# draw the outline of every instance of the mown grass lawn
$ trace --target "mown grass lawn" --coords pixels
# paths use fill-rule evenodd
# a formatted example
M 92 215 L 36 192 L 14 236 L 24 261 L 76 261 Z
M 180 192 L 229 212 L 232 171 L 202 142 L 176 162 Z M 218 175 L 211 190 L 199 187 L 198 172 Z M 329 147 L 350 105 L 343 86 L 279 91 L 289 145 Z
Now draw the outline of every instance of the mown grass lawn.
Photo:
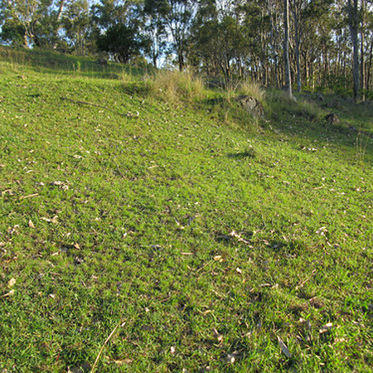
M 0 337 L 0 372 L 35 372 L 88 371 L 93 367 L 100 372 L 136 371 L 163 372 L 254 372 L 295 371 L 314 372 L 373 371 L 372 317 L 373 313 L 373 207 L 372 106 L 343 104 L 337 109 L 342 121 L 339 126 L 326 125 L 322 118 L 330 109 L 317 107 L 316 116 L 309 116 L 309 107 L 268 98 L 266 122 L 254 121 L 233 104 L 220 104 L 208 97 L 225 93 L 211 93 L 198 101 L 166 102 L 161 93 L 149 93 L 148 83 L 140 78 L 114 80 L 72 69 L 70 73 L 28 65 L 4 56 L 0 66 Z

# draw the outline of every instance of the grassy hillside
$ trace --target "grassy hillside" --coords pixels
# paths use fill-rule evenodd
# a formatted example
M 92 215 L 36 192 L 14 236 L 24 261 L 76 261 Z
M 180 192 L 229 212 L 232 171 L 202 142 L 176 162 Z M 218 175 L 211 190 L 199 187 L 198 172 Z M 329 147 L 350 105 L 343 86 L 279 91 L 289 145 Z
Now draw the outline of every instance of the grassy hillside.
M 288 102 L 279 92 L 267 92 L 265 100 L 266 120 L 251 119 L 233 100 L 235 92 L 209 91 L 184 77 L 154 80 L 114 65 L 101 68 L 92 61 L 77 58 L 70 68 L 67 58 L 53 54 L 35 57 L 24 52 L 15 52 L 5 48 L 0 51 L 0 333 L 0 372 L 86 372 L 257 372 L 290 371 L 319 372 L 372 372 L 373 358 L 372 318 L 373 314 L 373 180 L 372 105 L 354 105 L 345 99 L 325 97 L 325 102 L 312 95 L 298 97 L 298 103 Z M 341 118 L 340 124 L 330 125 L 322 118 L 333 111 Z

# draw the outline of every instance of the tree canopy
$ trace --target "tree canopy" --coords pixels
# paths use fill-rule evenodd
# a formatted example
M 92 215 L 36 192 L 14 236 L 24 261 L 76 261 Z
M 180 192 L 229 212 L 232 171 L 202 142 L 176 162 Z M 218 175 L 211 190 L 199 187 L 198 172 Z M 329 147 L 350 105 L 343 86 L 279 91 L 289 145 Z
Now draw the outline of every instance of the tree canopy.
M 372 98 L 373 11 L 372 0 L 122 0 L 104 0 L 91 4 L 86 0 L 0 0 L 0 40 L 3 44 L 33 48 L 46 48 L 81 54 L 105 54 L 114 61 L 125 63 L 141 54 L 157 67 L 161 61 L 172 59 L 177 69 L 191 68 L 210 77 L 228 80 L 248 78 L 267 86 L 283 87 L 293 82 L 294 90 L 307 90 L 328 89 L 335 92 L 353 95 L 355 99 L 361 98 Z

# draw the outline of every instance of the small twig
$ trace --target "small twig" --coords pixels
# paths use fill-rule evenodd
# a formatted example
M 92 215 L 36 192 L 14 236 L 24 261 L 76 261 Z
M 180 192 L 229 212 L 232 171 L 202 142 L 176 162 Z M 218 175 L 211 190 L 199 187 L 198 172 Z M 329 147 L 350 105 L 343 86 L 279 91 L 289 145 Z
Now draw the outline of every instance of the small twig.
M 105 341 L 100 350 L 98 354 L 91 370 L 91 373 L 94 373 L 96 366 L 99 360 L 104 348 L 109 341 L 112 337 L 118 328 L 118 327 L 122 327 L 127 323 L 120 320 L 123 320 L 123 312 L 119 322 L 112 331 L 108 337 Z M 137 271 L 135 271 L 135 273 L 130 282 L 128 286 L 127 292 L 127 294 L 132 284 L 135 277 L 136 277 Z
M 212 289 L 212 292 L 218 296 L 220 298 L 227 299 L 227 296 L 223 295 L 224 294 L 219 293 Z
M 197 271 L 196 269 L 196 273 L 200 272 L 200 271 L 210 264 L 214 262 L 215 261 L 208 261 L 210 262 L 206 262 L 206 263 L 201 266 L 203 267 L 200 267 Z
M 117 167 L 117 170 L 122 177 L 125 178 L 125 175 L 122 175 L 124 174 L 120 171 L 119 166 L 115 160 L 113 160 L 113 161 Z
M 102 346 L 97 356 L 91 371 L 91 373 L 93 373 L 99 360 L 105 346 L 114 334 L 116 330 L 117 330 L 120 325 L 121 324 L 117 324 L 108 337 Z
M 21 196 L 20 199 L 25 199 L 34 197 L 39 195 L 39 193 L 35 193 L 30 195 L 25 196 Z

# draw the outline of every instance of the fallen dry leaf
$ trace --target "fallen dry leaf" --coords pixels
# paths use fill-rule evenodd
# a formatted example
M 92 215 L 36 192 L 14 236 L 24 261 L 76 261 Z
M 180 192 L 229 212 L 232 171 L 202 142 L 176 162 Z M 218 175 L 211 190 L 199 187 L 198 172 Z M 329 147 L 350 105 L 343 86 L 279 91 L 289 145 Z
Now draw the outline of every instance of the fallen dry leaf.
M 328 233 L 328 231 L 326 227 L 320 227 L 316 232 L 316 234 L 318 234 L 322 236 L 325 236 L 326 233 Z
M 212 312 L 211 310 L 208 310 L 204 311 L 198 311 L 204 316 Z
M 114 363 L 118 365 L 123 365 L 132 363 L 134 361 L 131 359 L 125 359 L 121 360 L 113 360 Z
M 319 331 L 320 334 L 326 333 L 328 331 L 333 327 L 333 324 L 332 323 L 328 323 L 324 325 Z
M 0 298 L 3 298 L 11 296 L 15 293 L 15 290 L 13 289 L 11 290 L 7 293 L 1 296 Z
M 277 336 L 280 347 L 283 353 L 289 358 L 292 356 L 288 348 L 284 343 L 279 336 Z
M 232 352 L 234 353 L 228 354 L 227 355 L 227 361 L 229 364 L 233 364 L 235 361 L 237 355 L 237 351 Z
M 17 233 L 17 229 L 19 229 L 19 225 L 15 225 L 14 227 L 8 227 L 8 234 L 12 235 L 16 233 Z
M 216 328 L 213 328 L 214 335 L 215 337 L 218 341 L 220 344 L 223 340 L 223 335 L 218 332 Z
M 233 230 L 228 234 L 228 235 L 232 237 L 233 237 L 237 238 L 239 242 L 243 242 L 243 243 L 247 244 L 251 243 L 249 241 L 242 238 L 242 236 Z
M 60 186 L 65 184 L 61 181 L 53 181 L 55 182 L 51 182 L 51 185 L 56 186 Z
M 58 220 L 58 216 L 54 216 L 52 219 L 43 217 L 41 219 L 45 221 L 53 224 L 57 224 Z

